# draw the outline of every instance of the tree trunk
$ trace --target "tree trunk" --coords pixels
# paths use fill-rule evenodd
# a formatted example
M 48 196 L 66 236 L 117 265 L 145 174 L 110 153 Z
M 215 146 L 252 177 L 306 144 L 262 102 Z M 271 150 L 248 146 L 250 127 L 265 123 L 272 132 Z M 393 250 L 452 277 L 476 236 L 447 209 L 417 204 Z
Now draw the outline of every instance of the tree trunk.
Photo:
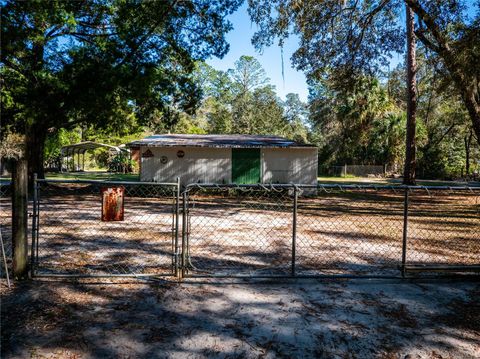
M 39 179 L 44 179 L 44 152 L 45 142 L 47 135 L 47 126 L 46 121 L 41 121 L 41 116 L 40 116 L 34 120 L 33 124 L 27 124 L 25 131 L 26 141 L 26 157 L 28 169 L 28 180 L 29 188 L 32 188 L 34 179 L 34 175 L 36 172 Z M 33 44 L 32 50 L 33 54 L 32 65 L 32 72 L 36 74 L 40 73 L 44 68 L 45 43 L 45 39 L 37 39 Z M 35 27 L 45 33 L 46 29 L 46 25 L 39 20 L 39 18 L 35 18 L 34 21 Z M 37 81 L 34 86 L 37 86 L 36 91 L 42 92 L 42 90 L 39 82 Z
M 477 102 L 474 90 L 464 89 L 462 97 L 472 122 L 472 127 L 474 131 L 476 136 L 477 142 L 480 147 L 480 104 Z M 457 84 L 457 88 L 459 87 Z
M 473 133 L 471 129 L 469 135 L 469 137 L 465 136 L 464 140 L 465 146 L 465 152 L 466 158 L 465 163 L 466 177 L 468 177 L 470 173 L 470 154 L 471 142 L 473 135 Z
M 47 135 L 47 130 L 44 126 L 36 124 L 28 126 L 26 133 L 26 157 L 28 164 L 28 178 L 29 184 L 32 184 L 33 182 L 34 173 L 37 173 L 39 179 L 45 178 L 44 167 L 44 150 L 45 142 Z
M 447 37 L 436 22 L 434 17 L 432 16 L 423 8 L 418 0 L 405 0 L 406 4 L 410 7 L 425 24 L 430 35 L 435 39 L 436 46 L 421 32 L 419 32 L 419 37 L 423 44 L 438 55 L 443 61 L 445 66 L 452 78 L 455 85 L 461 96 L 466 107 L 472 122 L 472 126 L 476 136 L 478 144 L 480 145 L 480 106 L 477 80 L 469 74 L 470 66 L 474 66 L 477 64 L 469 64 L 465 67 L 458 58 L 458 54 L 451 48 L 450 43 L 451 38 Z
M 406 145 L 405 162 L 403 183 L 407 185 L 415 185 L 416 159 L 415 144 L 416 122 L 416 110 L 417 106 L 416 83 L 416 48 L 414 30 L 414 14 L 408 5 L 406 5 L 407 53 L 407 113 L 406 136 Z

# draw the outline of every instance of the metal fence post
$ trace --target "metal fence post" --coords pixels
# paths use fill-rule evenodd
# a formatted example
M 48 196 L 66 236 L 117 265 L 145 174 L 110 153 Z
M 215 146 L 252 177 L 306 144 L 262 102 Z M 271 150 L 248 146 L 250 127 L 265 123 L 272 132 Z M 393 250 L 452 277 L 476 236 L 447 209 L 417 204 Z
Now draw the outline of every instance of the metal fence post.
M 294 185 L 294 199 L 293 204 L 292 237 L 292 250 L 291 271 L 291 275 L 295 277 L 295 272 L 296 252 L 296 248 L 297 226 L 297 212 L 298 193 L 297 186 Z
M 402 254 L 402 263 L 401 265 L 402 277 L 405 277 L 406 273 L 406 259 L 407 249 L 408 227 L 408 218 L 409 192 L 409 188 L 407 187 L 405 188 L 404 201 L 403 222 L 403 233 Z
M 31 276 L 33 277 L 35 273 L 36 254 L 37 242 L 37 220 L 38 222 L 37 213 L 38 213 L 37 208 L 38 204 L 37 189 L 38 184 L 37 179 L 37 175 L 35 172 L 34 176 L 33 187 L 33 205 L 32 228 L 32 232 L 31 255 L 31 269 L 30 267 Z
M 186 234 L 187 222 L 187 193 L 185 188 L 184 191 L 182 195 L 182 202 L 183 200 L 182 207 L 183 207 L 182 214 L 182 250 L 181 257 L 182 255 L 181 266 L 182 266 L 181 275 L 182 278 L 185 277 L 186 271 L 186 254 L 187 250 L 186 245 L 186 238 L 187 232 Z
M 174 253 L 174 273 L 177 278 L 179 276 L 178 259 L 179 251 L 178 253 L 179 246 L 178 248 L 179 232 L 179 223 L 180 201 L 180 177 L 177 177 L 176 198 L 175 218 L 175 222 Z

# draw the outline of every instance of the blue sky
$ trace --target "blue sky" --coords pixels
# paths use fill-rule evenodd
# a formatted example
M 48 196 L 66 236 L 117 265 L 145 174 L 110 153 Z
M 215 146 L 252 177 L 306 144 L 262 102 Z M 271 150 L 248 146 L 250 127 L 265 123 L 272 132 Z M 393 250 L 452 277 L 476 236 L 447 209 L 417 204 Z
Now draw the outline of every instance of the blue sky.
M 303 102 L 308 100 L 308 88 L 306 82 L 306 78 L 303 73 L 296 70 L 292 67 L 290 58 L 298 46 L 298 38 L 290 37 L 285 43 L 283 51 L 284 67 L 284 79 L 282 78 L 281 55 L 281 49 L 277 45 L 273 45 L 265 49 L 262 54 L 258 53 L 251 43 L 251 39 L 256 29 L 256 25 L 252 23 L 247 12 L 248 6 L 246 2 L 235 13 L 230 16 L 230 20 L 233 25 L 233 30 L 226 35 L 226 39 L 230 45 L 230 51 L 225 55 L 223 59 L 213 58 L 206 60 L 208 64 L 219 70 L 226 70 L 234 67 L 234 63 L 241 55 L 248 55 L 256 57 L 261 63 L 272 83 L 276 87 L 277 93 L 282 99 L 285 99 L 285 95 L 291 92 L 298 93 Z M 467 7 L 467 12 L 472 17 L 477 10 L 473 0 L 466 1 Z M 392 59 L 390 66 L 392 68 L 402 61 L 402 55 L 396 55 Z M 404 15 L 402 11 L 400 21 L 405 22 Z
M 281 48 L 273 44 L 271 47 L 264 49 L 263 54 L 259 54 L 255 49 L 251 43 L 251 39 L 256 29 L 256 25 L 251 23 L 250 19 L 247 12 L 247 5 L 245 2 L 230 18 L 234 28 L 227 34 L 226 39 L 230 45 L 230 51 L 225 55 L 223 59 L 213 58 L 205 61 L 210 65 L 219 70 L 226 70 L 234 67 L 234 63 L 241 55 L 248 55 L 256 57 L 264 68 L 273 85 L 275 85 L 278 95 L 285 100 L 285 95 L 291 92 L 299 94 L 301 99 L 306 101 L 308 96 L 308 91 L 305 77 L 303 73 L 292 68 L 290 59 L 298 44 L 298 40 L 295 38 L 288 39 L 284 46 L 284 82 L 282 77 L 281 56 Z

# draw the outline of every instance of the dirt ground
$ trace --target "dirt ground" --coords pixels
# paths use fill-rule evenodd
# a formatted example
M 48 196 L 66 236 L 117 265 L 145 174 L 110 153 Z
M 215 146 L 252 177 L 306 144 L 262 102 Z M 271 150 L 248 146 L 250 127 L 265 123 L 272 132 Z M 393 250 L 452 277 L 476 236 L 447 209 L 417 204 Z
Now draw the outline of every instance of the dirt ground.
M 452 280 L 433 278 L 398 280 L 337 279 L 247 280 L 190 278 L 181 283 L 167 280 L 133 280 L 85 279 L 71 282 L 38 278 L 7 289 L 2 281 L 2 358 L 383 358 L 480 358 L 480 284 L 477 277 Z M 169 273 L 172 267 L 172 201 L 138 195 L 125 199 L 125 222 L 100 222 L 101 204 L 97 195 L 75 191 L 56 192 L 42 197 L 40 219 L 39 269 L 55 273 Z M 403 223 L 403 195 L 397 191 L 333 191 L 299 198 L 296 264 L 297 274 L 397 274 L 401 256 Z M 190 275 L 282 274 L 290 271 L 292 254 L 292 197 L 288 193 L 242 196 L 206 195 L 200 193 L 190 196 L 188 229 Z M 480 197 L 473 193 L 435 193 L 411 193 L 407 259 L 409 263 L 432 264 L 480 264 Z M 9 235 L 8 207 L 2 206 L 0 217 L 3 234 Z
M 151 189 L 136 186 L 126 187 L 130 191 L 125 200 L 125 220 L 120 222 L 101 222 L 101 197 L 97 188 L 64 186 L 54 185 L 41 190 L 37 270 L 44 273 L 97 274 L 171 274 L 174 259 L 175 223 L 173 196 L 154 197 Z M 399 190 L 329 189 L 313 196 L 301 194 L 298 199 L 295 254 L 296 273 L 302 275 L 331 274 L 396 276 L 402 259 L 403 211 L 404 192 Z M 289 191 L 270 192 L 260 191 L 239 194 L 212 190 L 205 192 L 191 191 L 188 204 L 187 255 L 190 275 L 284 275 L 290 273 L 292 260 L 293 197 Z M 407 255 L 407 265 L 468 265 L 480 263 L 480 191 L 438 191 L 412 190 L 409 199 Z M 8 198 L 1 198 L 0 220 L 2 235 L 8 246 L 10 234 Z M 182 246 L 182 222 L 179 218 L 179 253 Z
M 2 358 L 306 358 L 480 358 L 480 283 L 471 279 L 416 281 L 378 280 L 333 280 L 234 281 L 192 280 L 181 283 L 159 281 L 153 282 L 96 280 L 74 282 L 37 280 L 20 284 L 9 290 L 2 284 Z

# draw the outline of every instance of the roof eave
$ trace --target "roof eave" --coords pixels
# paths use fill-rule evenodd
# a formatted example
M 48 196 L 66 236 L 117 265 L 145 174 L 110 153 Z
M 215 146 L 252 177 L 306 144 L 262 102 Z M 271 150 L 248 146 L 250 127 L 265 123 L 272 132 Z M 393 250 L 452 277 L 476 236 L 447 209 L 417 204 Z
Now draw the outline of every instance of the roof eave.
M 206 145 L 184 144 L 174 144 L 139 142 L 132 142 L 127 144 L 128 147 L 180 147 L 184 148 L 185 147 L 208 148 L 316 148 L 316 146 L 308 144 L 302 145 L 297 144 L 281 146 L 282 145 L 243 145 L 237 144 L 233 145 L 227 144 L 223 145 L 217 144 L 219 145 Z

